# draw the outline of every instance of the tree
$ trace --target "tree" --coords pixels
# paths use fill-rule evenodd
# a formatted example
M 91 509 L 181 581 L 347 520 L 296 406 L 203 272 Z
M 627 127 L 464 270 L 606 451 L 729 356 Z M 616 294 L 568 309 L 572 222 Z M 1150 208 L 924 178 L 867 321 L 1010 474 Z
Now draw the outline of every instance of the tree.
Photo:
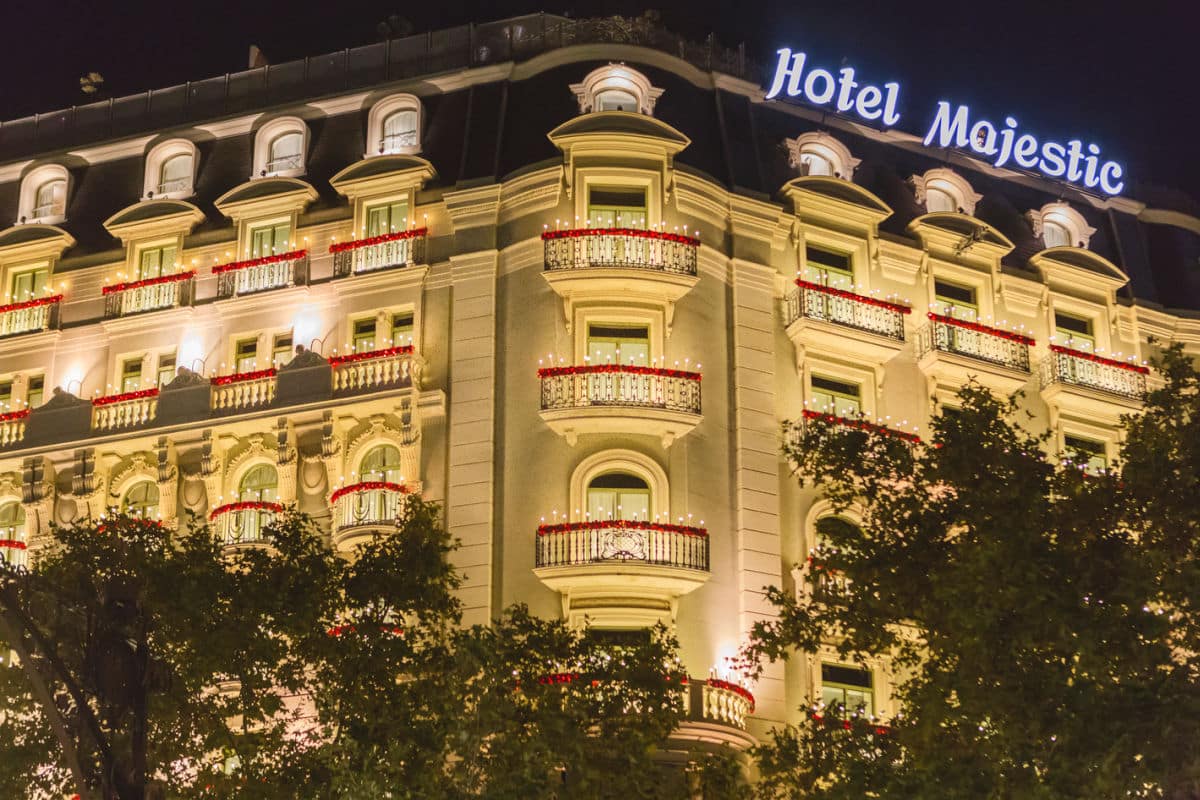
M 798 592 L 771 591 L 779 619 L 757 627 L 746 655 L 755 664 L 834 644 L 845 659 L 883 658 L 890 662 L 899 716 L 875 721 L 852 709 L 812 707 L 803 723 L 780 731 L 758 753 L 763 776 L 759 796 L 833 799 L 871 797 L 976 797 L 1051 800 L 1130 797 L 1200 798 L 1200 694 L 1197 627 L 1200 596 L 1200 383 L 1192 363 L 1176 348 L 1158 365 L 1166 385 L 1148 395 L 1143 414 L 1127 420 L 1120 465 L 1102 474 L 1046 454 L 1049 435 L 1030 431 L 1014 400 L 1001 400 L 974 384 L 959 393 L 961 409 L 934 417 L 930 440 L 916 445 L 875 429 L 810 421 L 787 448 L 803 484 L 820 488 L 838 511 L 859 510 L 862 526 L 820 521 L 821 540 Z
M 517 605 L 492 625 L 461 628 L 457 575 L 447 560 L 453 546 L 436 506 L 411 496 L 397 530 L 362 544 L 350 560 L 332 553 L 312 519 L 288 512 L 266 529 L 271 545 L 228 551 L 207 527 L 180 533 L 153 522 L 123 516 L 54 531 L 56 544 L 39 556 L 31 573 L 0 573 L 0 649 L 16 646 L 20 668 L 0 668 L 0 785 L 12 796 L 60 797 L 77 791 L 86 800 L 171 798 L 549 797 L 553 796 L 687 798 L 692 788 L 733 786 L 737 777 L 731 757 L 697 757 L 698 772 L 664 768 L 656 757 L 680 718 L 682 680 L 672 638 L 662 629 L 618 640 L 537 618 Z

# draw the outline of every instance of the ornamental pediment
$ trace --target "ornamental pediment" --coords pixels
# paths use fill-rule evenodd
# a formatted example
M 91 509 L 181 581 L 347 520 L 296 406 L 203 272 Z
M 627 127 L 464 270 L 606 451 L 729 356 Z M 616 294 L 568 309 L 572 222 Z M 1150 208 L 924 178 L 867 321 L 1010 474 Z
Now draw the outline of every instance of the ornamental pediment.
M 214 205 L 223 214 L 236 222 L 247 217 L 278 213 L 301 212 L 319 196 L 316 189 L 306 182 L 297 178 L 283 177 L 272 177 L 247 181 L 227 192 L 215 201 Z
M 405 154 L 375 155 L 359 161 L 342 170 L 330 179 L 330 183 L 338 193 L 353 199 L 359 196 L 421 187 L 436 176 L 436 170 L 430 162 L 418 156 Z
M 75 244 L 76 240 L 66 231 L 56 226 L 43 224 L 26 224 L 13 226 L 0 233 L 0 265 L 40 259 L 60 257 L 65 250 Z
M 152 236 L 178 234 L 186 234 L 204 219 L 204 213 L 193 204 L 180 200 L 161 199 L 142 201 L 129 206 L 115 214 L 103 223 L 109 233 L 123 241 Z

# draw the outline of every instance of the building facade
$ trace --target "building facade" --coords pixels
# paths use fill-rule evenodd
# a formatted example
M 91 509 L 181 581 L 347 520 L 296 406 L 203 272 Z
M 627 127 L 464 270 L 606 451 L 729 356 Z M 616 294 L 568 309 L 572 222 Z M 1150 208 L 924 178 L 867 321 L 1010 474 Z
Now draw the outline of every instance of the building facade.
M 291 503 L 325 522 L 335 549 L 392 524 L 404 491 L 445 505 L 469 623 L 482 622 L 518 600 L 542 614 L 624 631 L 663 621 L 675 627 L 692 683 L 688 730 L 697 738 L 744 746 L 815 699 L 887 713 L 891 703 L 886 664 L 863 670 L 822 652 L 771 668 L 751 687 L 728 671 L 752 624 L 771 615 L 763 587 L 795 588 L 827 502 L 797 484 L 781 451 L 784 421 L 833 415 L 920 436 L 931 414 L 971 378 L 1002 393 L 1024 390 L 1023 404 L 1054 433 L 1053 447 L 1102 470 L 1116 453 L 1119 416 L 1139 408 L 1154 347 L 1174 341 L 1200 353 L 1200 219 L 1187 209 L 1095 195 L 809 108 L 763 99 L 763 76 L 740 55 L 692 45 L 642 23 L 574 21 L 542 15 L 400 39 L 0 125 L 0 277 L 6 294 L 0 322 L 0 559 L 32 559 L 52 528 L 120 508 L 178 525 L 208 518 L 232 546 L 255 542 L 269 517 Z

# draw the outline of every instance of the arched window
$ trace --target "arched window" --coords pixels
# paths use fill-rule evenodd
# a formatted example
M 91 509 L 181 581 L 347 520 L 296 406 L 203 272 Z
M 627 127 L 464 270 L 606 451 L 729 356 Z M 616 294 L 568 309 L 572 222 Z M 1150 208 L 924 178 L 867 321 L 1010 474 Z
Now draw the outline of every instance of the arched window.
M 974 191 L 970 184 L 961 176 L 947 168 L 934 168 L 921 175 L 914 175 L 911 179 L 917 202 L 923 203 L 927 211 L 931 213 L 939 212 L 948 213 L 961 212 L 970 215 L 974 214 L 976 205 L 982 196 Z
M 1030 210 L 1027 215 L 1033 229 L 1034 235 L 1041 237 L 1046 248 L 1069 246 L 1088 248 L 1091 235 L 1095 233 L 1095 228 L 1091 227 L 1080 213 L 1062 201 L 1048 204 L 1037 210 Z
M 269 159 L 266 168 L 267 174 L 272 175 L 282 172 L 299 169 L 302 165 L 302 150 L 303 138 L 300 133 L 293 132 L 283 134 L 273 139 L 270 145 Z
M 66 180 L 52 179 L 39 185 L 36 193 L 32 215 L 34 219 L 39 219 L 62 216 L 65 212 Z
M 844 593 L 849 585 L 849 581 L 839 568 L 839 555 L 855 550 L 850 544 L 861 538 L 861 529 L 852 521 L 840 516 L 827 516 L 818 520 L 814 535 L 815 540 L 809 557 L 816 590 L 834 595 Z
M 0 562 L 16 564 L 24 564 L 24 549 L 21 545 L 25 544 L 25 513 L 21 504 L 17 502 L 8 502 L 0 507 L 0 541 L 7 543 L 0 547 Z
M 1043 239 L 1044 243 L 1047 248 L 1071 245 L 1070 233 L 1064 225 L 1055 221 L 1045 221 L 1043 224 Z
M 365 481 L 376 480 L 397 483 L 401 483 L 403 479 L 401 471 L 401 455 L 399 449 L 395 445 L 383 444 L 374 447 L 365 454 L 360 466 L 360 479 Z
M 421 119 L 422 107 L 419 98 L 411 94 L 398 94 L 384 98 L 373 105 L 368 116 L 366 157 L 385 154 L 415 154 L 421 151 Z
M 638 110 L 638 100 L 632 92 L 614 88 L 597 93 L 594 100 L 594 111 L 629 111 L 633 112 Z
M 255 134 L 252 180 L 267 177 L 298 177 L 304 174 L 306 166 L 306 156 L 309 140 L 308 128 L 304 120 L 295 116 L 274 118 L 262 125 Z
M 954 197 L 948 192 L 939 188 L 927 188 L 926 193 L 926 209 L 930 212 L 956 212 L 958 208 Z
M 587 518 L 593 520 L 621 519 L 626 520 L 648 520 L 653 517 L 652 510 L 653 506 L 650 488 L 644 478 L 625 472 L 611 472 L 598 475 L 589 482 L 586 492 Z
M 197 152 L 196 145 L 191 140 L 180 138 L 159 142 L 147 152 L 145 162 L 143 197 L 149 199 L 183 199 L 192 196 L 194 187 Z
M 243 502 L 252 501 L 277 502 L 278 496 L 278 481 L 277 472 L 274 466 L 267 464 L 260 464 L 247 471 L 243 476 L 239 484 L 238 493 L 238 501 Z
M 191 190 L 193 167 L 193 160 L 191 154 L 180 154 L 169 158 L 163 163 L 160 173 L 156 195 L 172 194 Z
M 59 224 L 64 221 L 69 190 L 70 176 L 66 168 L 58 164 L 44 164 L 31 170 L 22 178 L 18 201 L 17 223 Z
M 797 138 L 784 140 L 789 152 L 789 163 L 792 168 L 798 170 L 801 176 L 813 176 L 834 177 L 850 180 L 860 160 L 853 157 L 849 150 L 842 143 L 826 132 L 813 132 L 803 134 Z
M 653 86 L 645 75 L 622 63 L 614 63 L 592 71 L 580 83 L 569 86 L 578 101 L 581 113 L 611 111 L 621 111 L 653 115 L 655 105 L 664 90 Z
M 121 511 L 132 516 L 147 519 L 156 519 L 159 514 L 159 491 L 155 481 L 145 480 L 136 483 L 127 490 L 121 500 Z
M 391 114 L 384 120 L 381 153 L 398 153 L 407 152 L 418 145 L 418 133 L 417 129 L 418 115 L 416 111 L 411 109 L 404 109 Z

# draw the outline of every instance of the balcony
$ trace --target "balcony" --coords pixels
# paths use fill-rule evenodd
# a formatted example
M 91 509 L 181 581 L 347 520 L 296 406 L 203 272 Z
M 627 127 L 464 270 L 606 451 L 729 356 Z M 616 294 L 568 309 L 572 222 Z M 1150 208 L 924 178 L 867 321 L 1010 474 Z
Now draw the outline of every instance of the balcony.
M 333 273 L 335 278 L 387 269 L 406 267 L 424 261 L 426 240 L 428 229 L 424 227 L 331 245 L 330 250 L 334 257 Z
M 606 364 L 544 368 L 537 371 L 541 384 L 541 418 L 573 446 L 579 435 L 623 433 L 657 436 L 667 446 L 693 429 L 701 419 L 700 373 L 649 367 Z
M 974 378 L 990 389 L 1007 395 L 1024 386 L 1030 378 L 1030 349 L 1035 343 L 1034 339 L 1021 334 L 933 313 L 928 313 L 930 323 L 919 331 L 918 352 L 919 365 L 926 373 L 951 385 L 959 386 Z
M 912 312 L 909 307 L 840 289 L 798 279 L 797 289 L 785 298 L 785 322 L 788 334 L 796 348 L 799 359 L 809 347 L 819 351 L 845 351 L 856 359 L 882 364 L 899 352 L 905 341 L 905 316 Z
M 536 534 L 535 574 L 550 588 L 563 594 L 567 615 L 573 623 L 586 617 L 598 627 L 638 627 L 673 618 L 676 599 L 703 584 L 709 578 L 709 542 L 704 528 L 633 520 L 610 520 L 541 525 Z
M 1078 418 L 1103 421 L 1107 424 L 1118 424 L 1121 415 L 1140 408 L 1147 390 L 1147 377 L 1150 369 L 1141 365 L 1117 360 L 1052 344 L 1049 355 L 1041 362 L 1040 374 L 1041 395 L 1055 416 L 1064 411 Z
M 371 351 L 331 357 L 329 361 L 332 368 L 332 385 L 334 393 L 348 394 L 411 387 L 414 383 L 413 360 L 413 346 L 407 345 Z
M 92 431 L 108 432 L 131 428 L 147 424 L 156 417 L 160 389 L 151 389 L 97 397 L 92 400 Z
M 269 405 L 275 398 L 277 373 L 274 367 L 262 370 L 210 378 L 212 411 L 217 412 L 237 412 L 251 410 Z
M 218 278 L 218 298 L 224 299 L 305 284 L 308 277 L 308 250 L 299 250 L 290 252 L 215 266 L 212 271 Z
M 832 425 L 849 429 L 865 431 L 872 434 L 893 438 L 912 444 L 920 443 L 921 439 L 917 434 L 871 422 L 865 419 L 844 417 L 829 413 L 806 409 L 802 413 L 799 423 L 792 426 L 793 445 L 798 444 L 802 435 L 808 432 L 811 425 Z
M 265 530 L 283 510 L 281 504 L 265 501 L 242 501 L 219 506 L 210 513 L 210 521 L 214 526 L 222 544 L 228 547 L 262 544 L 268 541 Z
M 0 306 L 0 338 L 57 329 L 59 324 L 59 310 L 63 295 L 59 294 L 49 297 L 41 298 Z
M 14 568 L 19 569 L 27 566 L 28 557 L 26 544 L 18 538 L 16 528 L 5 528 L 0 530 L 0 572 L 5 568 Z
M 23 441 L 25 434 L 25 428 L 30 412 L 29 408 L 21 409 L 0 414 L 0 448 L 8 447 Z
M 671 738 L 705 750 L 724 745 L 743 751 L 758 743 L 747 731 L 747 721 L 755 709 L 755 698 L 749 690 L 738 684 L 711 677 L 707 680 L 689 679 L 683 693 L 683 714 L 679 727 Z
M 195 271 L 188 271 L 170 275 L 102 287 L 102 293 L 105 297 L 105 318 L 112 319 L 152 311 L 190 305 L 193 298 Z
M 332 493 L 330 501 L 333 506 L 333 521 L 332 544 L 335 549 L 346 551 L 369 539 L 375 534 L 394 530 L 404 510 L 404 500 L 409 491 L 404 485 L 385 481 L 366 481 L 343 487 Z

